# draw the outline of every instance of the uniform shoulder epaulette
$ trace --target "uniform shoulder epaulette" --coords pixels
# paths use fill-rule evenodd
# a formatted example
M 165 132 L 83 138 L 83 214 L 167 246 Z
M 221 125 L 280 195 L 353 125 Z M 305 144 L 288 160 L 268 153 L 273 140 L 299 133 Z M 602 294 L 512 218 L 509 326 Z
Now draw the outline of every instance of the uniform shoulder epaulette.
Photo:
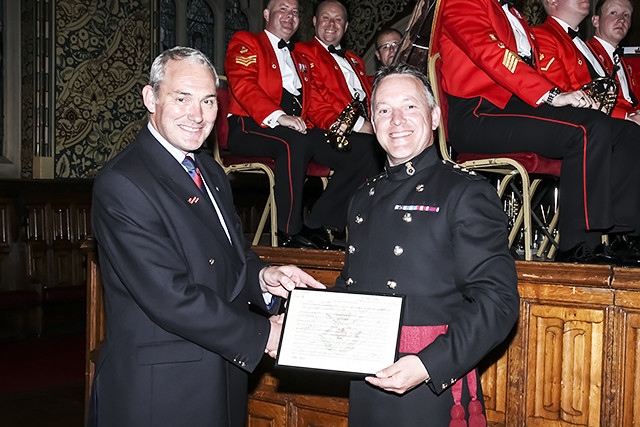
M 483 175 L 471 169 L 469 169 L 458 164 L 449 161 L 443 160 L 442 163 L 449 169 L 458 175 L 467 177 L 468 179 L 477 180 L 482 180 L 486 178 Z
M 385 171 L 382 172 L 376 176 L 372 177 L 366 179 L 365 184 L 369 184 L 381 179 L 387 176 L 387 172 Z
M 359 185 L 358 190 L 369 187 L 371 185 L 377 181 L 385 177 L 386 177 L 386 171 L 380 173 L 380 174 L 373 177 L 369 177 L 364 180 L 366 181 Z

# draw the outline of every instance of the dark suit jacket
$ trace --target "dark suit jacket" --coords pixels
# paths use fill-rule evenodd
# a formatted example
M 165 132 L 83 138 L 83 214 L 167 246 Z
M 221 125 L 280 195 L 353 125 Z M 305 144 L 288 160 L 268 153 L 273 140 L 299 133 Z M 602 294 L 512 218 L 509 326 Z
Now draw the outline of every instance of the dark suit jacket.
M 392 168 L 387 165 L 387 172 L 363 185 L 355 194 L 349 208 L 348 220 L 349 236 L 344 267 L 335 288 L 406 295 L 403 325 L 414 326 L 448 325 L 448 331 L 417 354 L 429 372 L 434 393 L 424 384 L 401 396 L 380 391 L 373 387 L 352 383 L 350 393 L 350 426 L 403 426 L 423 425 L 444 426 L 449 424 L 452 399 L 449 386 L 475 367 L 488 352 L 504 340 L 518 318 L 519 308 L 515 263 L 508 250 L 506 218 L 494 189 L 482 178 L 441 162 L 433 145 L 409 162 Z
M 234 34 L 229 44 L 225 60 L 225 72 L 227 77 L 231 95 L 230 104 L 230 113 L 238 116 L 251 117 L 256 123 L 261 124 L 267 116 L 279 109 L 283 90 L 282 79 L 277 57 L 267 35 L 264 31 L 259 33 L 240 31 Z M 302 85 L 302 110 L 301 117 L 306 120 L 311 98 L 307 95 L 310 91 L 309 66 L 295 49 L 291 54 Z M 308 120 L 308 127 L 312 127 Z
M 234 211 L 231 190 L 224 173 L 211 156 L 199 154 L 196 160 L 222 211 L 232 239 L 231 245 L 219 224 L 213 205 L 202 194 L 182 167 L 145 127 L 128 147 L 106 165 L 96 178 L 93 193 L 92 218 L 105 294 L 106 335 L 98 360 L 93 390 L 91 413 L 100 426 L 136 427 L 181 426 L 243 426 L 246 420 L 247 372 L 253 370 L 263 356 L 270 329 L 268 318 L 249 310 L 249 301 L 266 310 L 258 284 L 258 273 L 265 265 L 250 248 L 243 237 L 240 222 Z
M 329 129 L 343 110 L 352 100 L 352 94 L 338 63 L 330 52 L 315 37 L 310 42 L 299 43 L 295 46 L 309 64 L 312 84 L 312 106 L 309 113 L 309 117 L 314 124 L 322 129 Z M 369 107 L 371 96 L 371 80 L 367 75 L 363 59 L 351 51 L 347 51 L 345 57 L 355 72 L 366 95 L 366 106 Z

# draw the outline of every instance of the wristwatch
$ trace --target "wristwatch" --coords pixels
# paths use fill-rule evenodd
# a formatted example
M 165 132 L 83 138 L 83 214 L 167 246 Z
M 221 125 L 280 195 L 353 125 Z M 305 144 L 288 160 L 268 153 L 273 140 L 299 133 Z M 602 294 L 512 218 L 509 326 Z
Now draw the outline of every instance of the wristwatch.
M 546 104 L 552 105 L 552 103 L 556 96 L 561 93 L 561 90 L 557 87 L 555 87 L 550 90 L 547 98 L 545 101 Z

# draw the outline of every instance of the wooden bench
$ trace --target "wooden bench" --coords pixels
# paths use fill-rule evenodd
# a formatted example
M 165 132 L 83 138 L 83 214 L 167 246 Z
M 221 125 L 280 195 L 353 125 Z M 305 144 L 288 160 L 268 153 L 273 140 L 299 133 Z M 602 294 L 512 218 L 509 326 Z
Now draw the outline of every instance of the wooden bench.
M 492 426 L 631 426 L 638 419 L 640 411 L 640 357 L 636 352 L 640 345 L 640 269 L 570 264 L 531 262 L 517 262 L 521 306 L 519 322 L 509 341 L 490 355 L 481 368 L 488 423 Z M 345 383 L 326 381 L 316 375 L 313 380 L 288 377 L 272 370 L 270 362 L 266 361 L 252 376 L 252 391 L 249 397 L 249 426 L 347 426 L 348 401 Z M 257 253 L 272 264 L 297 264 L 326 284 L 332 284 L 342 267 L 343 254 L 338 252 L 262 247 L 254 247 Z M 90 244 L 87 248 L 88 271 L 87 356 L 86 375 L 87 397 L 93 375 L 93 365 L 104 332 L 101 289 L 95 257 Z

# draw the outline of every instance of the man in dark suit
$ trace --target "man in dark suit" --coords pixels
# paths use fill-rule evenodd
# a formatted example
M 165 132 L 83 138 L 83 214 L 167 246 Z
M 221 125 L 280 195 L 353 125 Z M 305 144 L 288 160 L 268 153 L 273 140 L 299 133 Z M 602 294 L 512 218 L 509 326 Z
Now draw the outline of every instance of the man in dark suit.
M 483 357 L 506 338 L 518 318 L 519 302 L 515 265 L 507 244 L 507 221 L 494 188 L 483 177 L 442 162 L 434 145 L 434 131 L 439 125 L 440 108 L 436 105 L 425 76 L 405 63 L 380 70 L 373 85 L 372 108 L 372 123 L 379 142 L 387 155 L 385 172 L 363 185 L 352 198 L 348 218 L 349 236 L 344 267 L 334 289 L 406 295 L 400 342 L 400 357 L 397 362 L 362 381 L 352 381 L 350 389 L 349 427 L 397 427 L 462 425 L 468 419 L 469 425 L 480 426 L 484 420 L 481 387 L 475 368 Z
M 239 31 L 232 38 L 226 51 L 225 70 L 231 92 L 228 147 L 238 155 L 267 157 L 275 159 L 275 195 L 278 215 L 277 222 L 280 245 L 287 247 L 308 247 L 322 249 L 341 249 L 334 245 L 329 230 L 343 230 L 346 219 L 346 202 L 352 191 L 372 173 L 373 158 L 363 147 L 354 147 L 350 153 L 340 153 L 329 146 L 322 130 L 314 127 L 309 118 L 309 110 L 314 107 L 310 87 L 310 66 L 290 40 L 299 26 L 298 0 L 271 0 L 264 11 L 265 31 L 258 33 Z M 333 172 L 327 187 L 313 206 L 308 217 L 303 220 L 303 190 L 308 163 L 313 159 L 331 168 Z M 320 107 L 324 100 L 314 106 Z
M 640 195 L 636 190 L 640 184 L 640 171 L 634 163 L 640 154 L 640 136 L 632 123 L 622 124 L 598 111 L 590 109 L 594 101 L 578 88 L 560 88 L 542 75 L 542 64 L 549 65 L 525 19 L 507 1 L 491 0 L 442 0 L 436 19 L 431 49 L 442 54 L 442 88 L 449 104 L 448 133 L 453 148 L 459 152 L 496 154 L 518 152 L 534 152 L 548 158 L 562 159 L 560 183 L 560 247 L 555 260 L 567 262 L 636 264 L 638 257 L 628 258 L 626 251 L 614 255 L 601 241 L 603 233 L 626 233 L 640 229 Z
M 93 193 L 92 218 L 105 294 L 106 328 L 92 389 L 89 425 L 126 427 L 225 426 L 244 426 L 246 421 L 247 373 L 253 370 L 266 352 L 275 357 L 281 328 L 279 316 L 265 316 L 267 310 L 277 311 L 279 299 L 295 286 L 323 286 L 295 266 L 274 267 L 265 265 L 250 248 L 243 236 L 240 221 L 234 210 L 230 186 L 222 169 L 209 154 L 194 154 L 212 130 L 217 112 L 216 96 L 218 80 L 214 67 L 202 53 L 194 49 L 177 47 L 163 52 L 152 64 L 149 84 L 142 89 L 143 101 L 149 112 L 149 122 L 132 143 L 106 165 L 96 178 Z
M 587 40 L 587 44 L 608 75 L 612 75 L 617 79 L 619 86 L 617 102 L 612 114 L 613 117 L 631 120 L 640 125 L 640 114 L 638 114 L 638 96 L 640 96 L 640 82 L 630 66 L 622 55 L 620 43 L 626 36 L 630 28 L 633 9 L 633 5 L 630 0 L 598 0 L 591 20 L 595 30 L 594 36 Z

